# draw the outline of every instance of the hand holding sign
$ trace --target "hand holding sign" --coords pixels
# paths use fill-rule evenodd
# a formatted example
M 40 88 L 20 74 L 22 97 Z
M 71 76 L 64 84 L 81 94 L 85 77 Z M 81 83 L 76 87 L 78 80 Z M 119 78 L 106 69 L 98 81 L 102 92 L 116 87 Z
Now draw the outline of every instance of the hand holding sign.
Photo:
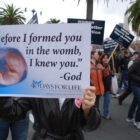
M 94 106 L 96 99 L 95 91 L 95 87 L 91 86 L 92 87 L 88 87 L 85 91 L 86 91 L 84 97 L 82 104 L 82 108 L 85 114 L 85 116 L 86 118 L 88 114 L 91 107 Z

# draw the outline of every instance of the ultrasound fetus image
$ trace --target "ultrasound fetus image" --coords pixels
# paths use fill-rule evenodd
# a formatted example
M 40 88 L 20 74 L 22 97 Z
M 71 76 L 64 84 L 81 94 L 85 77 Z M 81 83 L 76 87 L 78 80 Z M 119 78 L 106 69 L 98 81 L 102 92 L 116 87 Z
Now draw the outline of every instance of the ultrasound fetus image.
M 1 88 L 3 86 L 9 86 L 15 84 L 16 84 L 22 81 L 26 78 L 27 74 L 27 66 L 26 62 L 24 58 L 18 49 L 14 48 L 0 48 L 0 84 Z

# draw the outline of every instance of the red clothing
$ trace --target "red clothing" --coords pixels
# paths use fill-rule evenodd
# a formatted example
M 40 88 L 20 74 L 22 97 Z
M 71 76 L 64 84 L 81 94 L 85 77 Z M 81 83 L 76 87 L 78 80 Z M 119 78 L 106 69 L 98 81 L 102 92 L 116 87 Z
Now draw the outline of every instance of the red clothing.
M 104 95 L 104 87 L 103 78 L 107 76 L 108 76 L 109 72 L 107 67 L 107 69 L 105 68 L 99 63 L 95 65 L 92 63 L 91 64 L 91 70 L 90 71 L 91 79 L 93 82 L 96 89 L 96 95 Z

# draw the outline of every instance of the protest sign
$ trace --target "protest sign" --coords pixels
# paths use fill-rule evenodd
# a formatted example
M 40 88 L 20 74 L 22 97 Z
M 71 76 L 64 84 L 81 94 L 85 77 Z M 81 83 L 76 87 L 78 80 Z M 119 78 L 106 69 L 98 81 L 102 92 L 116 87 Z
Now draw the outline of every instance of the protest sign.
M 35 24 L 33 25 L 20 25 L 0 26 L 0 96 L 10 96 L 31 97 L 54 98 L 64 97 L 65 98 L 74 98 L 83 96 L 83 89 L 89 86 L 90 80 L 90 43 L 91 35 L 90 37 L 91 25 L 89 24 L 43 24 L 41 25 Z
M 109 40 L 104 41 L 103 46 L 105 54 L 106 53 L 111 53 L 118 44 L 118 43 L 111 39 L 107 39 Z
M 68 18 L 68 23 L 91 23 L 91 44 L 93 44 L 102 45 L 103 43 L 104 33 L 105 21 L 93 20 L 79 19 Z
M 126 48 L 128 48 L 132 41 L 133 41 L 134 37 L 132 34 L 131 34 L 126 30 L 122 27 L 118 25 L 116 25 L 110 36 L 110 38 L 111 38 L 117 42 L 121 45 Z

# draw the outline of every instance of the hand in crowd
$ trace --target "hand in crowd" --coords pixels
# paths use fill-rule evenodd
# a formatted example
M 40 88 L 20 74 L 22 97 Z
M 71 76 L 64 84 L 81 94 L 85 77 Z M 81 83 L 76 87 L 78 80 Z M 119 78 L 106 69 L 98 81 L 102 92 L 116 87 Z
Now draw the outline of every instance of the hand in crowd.
M 91 87 L 86 88 L 83 101 L 82 104 L 82 108 L 84 112 L 85 116 L 86 118 L 88 114 L 91 107 L 95 105 L 96 98 L 95 91 L 95 87 L 93 86 L 89 86 Z

